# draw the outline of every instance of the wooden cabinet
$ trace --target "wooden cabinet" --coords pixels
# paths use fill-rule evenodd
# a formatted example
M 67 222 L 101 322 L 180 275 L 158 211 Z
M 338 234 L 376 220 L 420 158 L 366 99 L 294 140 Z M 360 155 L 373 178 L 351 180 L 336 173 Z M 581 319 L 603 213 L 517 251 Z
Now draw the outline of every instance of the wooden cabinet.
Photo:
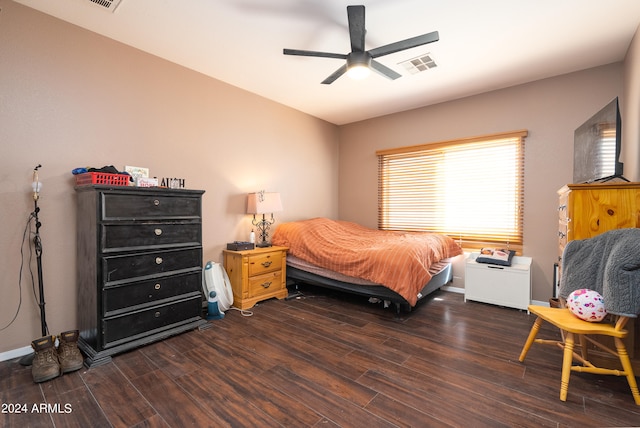
M 559 199 L 559 257 L 561 257 L 566 243 L 572 240 L 589 238 L 613 229 L 640 227 L 640 183 L 616 183 L 614 184 L 570 184 L 565 186 L 558 191 Z
M 559 261 L 561 262 L 562 253 L 567 243 L 573 240 L 590 238 L 613 229 L 640 227 L 640 183 L 598 183 L 596 184 L 569 184 L 558 190 L 559 200 L 558 212 L 559 216 Z M 640 373 L 640 319 L 636 318 L 635 322 L 628 323 L 626 328 L 629 332 L 625 342 L 630 357 L 636 373 Z M 602 358 L 608 358 L 609 354 L 602 354 Z M 616 357 L 610 361 L 617 361 Z
M 86 356 L 85 363 L 88 367 L 109 362 L 112 355 L 194 328 L 205 323 L 202 317 L 202 232 L 201 199 L 203 191 L 191 190 L 98 186 L 76 187 L 77 201 L 77 266 L 79 347 Z
M 258 248 L 251 250 L 237 251 L 223 250 L 225 269 L 230 279 L 234 297 L 234 306 L 241 309 L 247 309 L 253 307 L 257 302 L 272 298 L 282 299 L 287 296 L 286 279 L 286 247 L 274 247 Z

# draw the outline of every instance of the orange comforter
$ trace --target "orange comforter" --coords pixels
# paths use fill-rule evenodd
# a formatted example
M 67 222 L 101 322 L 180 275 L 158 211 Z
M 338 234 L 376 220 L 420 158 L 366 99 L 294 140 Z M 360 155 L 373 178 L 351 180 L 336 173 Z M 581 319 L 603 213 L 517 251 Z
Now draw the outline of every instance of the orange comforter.
M 382 231 L 367 228 L 354 223 L 323 218 L 317 218 L 308 220 L 279 224 L 273 235 L 272 241 L 273 245 L 289 247 L 289 254 L 318 266 L 347 275 L 365 279 L 386 286 L 404 297 L 412 307 L 417 303 L 419 293 L 432 276 L 428 271 L 431 264 L 462 253 L 462 250 L 455 241 L 447 236 L 438 234 Z

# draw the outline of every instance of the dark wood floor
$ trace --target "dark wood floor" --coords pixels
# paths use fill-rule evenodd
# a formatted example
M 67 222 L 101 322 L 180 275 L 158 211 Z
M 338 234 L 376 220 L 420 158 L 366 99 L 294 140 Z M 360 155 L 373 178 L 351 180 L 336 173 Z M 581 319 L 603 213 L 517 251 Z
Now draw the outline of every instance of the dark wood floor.
M 271 427 L 398 427 L 565 426 L 588 427 L 640 425 L 640 406 L 636 406 L 624 378 L 573 373 L 567 402 L 558 401 L 561 350 L 535 344 L 523 365 L 516 360 L 534 318 L 525 312 L 464 301 L 461 294 L 438 292 L 410 313 L 395 317 L 393 310 L 345 295 L 329 295 L 309 287 L 304 299 L 287 301 L 272 300 L 256 305 L 250 318 L 230 310 L 222 321 L 211 321 L 211 328 L 192 331 L 115 357 L 110 364 L 81 370 L 41 384 L 32 383 L 30 369 L 14 361 L 0 362 L 0 427 L 175 427 L 196 426 Z M 26 405 L 26 413 L 8 413 L 9 405 Z M 544 328 L 541 334 L 555 336 L 554 330 Z

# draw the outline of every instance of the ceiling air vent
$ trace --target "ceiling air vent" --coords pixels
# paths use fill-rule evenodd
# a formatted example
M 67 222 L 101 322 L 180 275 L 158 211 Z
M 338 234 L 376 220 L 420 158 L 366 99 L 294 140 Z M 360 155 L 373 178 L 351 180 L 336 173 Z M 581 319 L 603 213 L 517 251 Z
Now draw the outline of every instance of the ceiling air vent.
M 415 74 L 429 70 L 429 69 L 437 67 L 437 65 L 431 55 L 432 54 L 427 54 L 405 61 L 398 63 L 405 67 L 411 74 Z
M 92 3 L 104 9 L 113 13 L 121 2 L 123 0 L 88 0 Z

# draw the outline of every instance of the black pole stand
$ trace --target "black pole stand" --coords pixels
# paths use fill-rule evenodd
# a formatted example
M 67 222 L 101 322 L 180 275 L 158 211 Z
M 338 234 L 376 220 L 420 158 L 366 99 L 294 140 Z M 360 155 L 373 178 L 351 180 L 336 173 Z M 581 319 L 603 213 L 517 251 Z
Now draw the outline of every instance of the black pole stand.
M 298 284 L 296 282 L 295 287 L 295 291 L 291 292 L 289 292 L 285 299 L 287 301 L 295 299 L 300 299 L 306 296 L 299 290 Z
M 37 268 L 39 291 L 39 301 L 41 324 L 41 329 L 42 337 L 48 336 L 48 328 L 46 322 L 43 280 L 42 265 L 42 245 L 39 230 L 40 232 L 41 223 L 39 220 L 39 213 L 40 209 L 38 206 L 39 190 L 36 186 L 34 189 L 34 211 L 32 214 L 35 220 L 36 231 L 33 240 L 37 261 Z M 22 365 L 27 366 L 31 365 L 36 353 L 31 353 L 21 358 L 20 363 Z M 34 178 L 37 178 L 37 171 L 42 165 L 38 165 L 34 170 Z

